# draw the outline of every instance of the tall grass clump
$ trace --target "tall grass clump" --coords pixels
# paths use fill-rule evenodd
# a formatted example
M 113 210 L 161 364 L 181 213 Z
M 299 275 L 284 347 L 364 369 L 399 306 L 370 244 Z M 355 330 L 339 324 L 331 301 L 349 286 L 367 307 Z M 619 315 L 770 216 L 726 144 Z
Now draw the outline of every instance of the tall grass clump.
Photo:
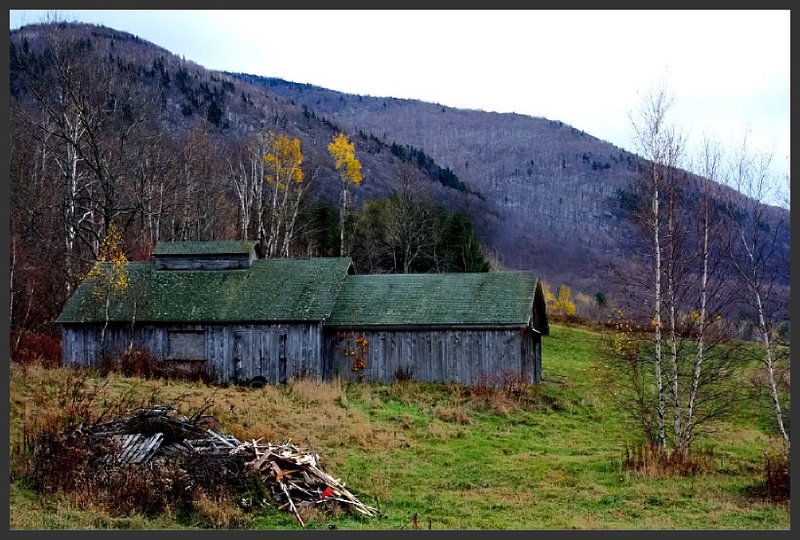
M 697 450 L 690 454 L 686 454 L 675 450 L 669 451 L 658 445 L 651 442 L 642 444 L 626 445 L 622 461 L 622 469 L 629 471 L 634 471 L 648 478 L 662 478 L 680 476 L 692 476 L 712 470 L 714 465 L 714 453 L 712 449 Z

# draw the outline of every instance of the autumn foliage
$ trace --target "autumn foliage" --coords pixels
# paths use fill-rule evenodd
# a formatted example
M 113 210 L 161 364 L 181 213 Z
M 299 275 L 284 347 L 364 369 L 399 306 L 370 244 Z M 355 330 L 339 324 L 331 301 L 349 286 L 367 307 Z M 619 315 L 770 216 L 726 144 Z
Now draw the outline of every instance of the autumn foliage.
M 573 317 L 576 313 L 576 306 L 572 298 L 572 291 L 569 286 L 562 284 L 559 288 L 557 295 L 553 295 L 548 284 L 542 281 L 548 315 L 556 318 L 563 317 Z
M 122 247 L 122 238 L 120 232 L 113 223 L 108 226 L 108 231 L 101 244 L 97 259 L 88 274 L 86 279 L 94 282 L 93 297 L 97 299 L 108 293 L 123 294 L 128 286 L 127 260 Z
M 333 141 L 328 145 L 328 149 L 335 161 L 335 169 L 339 171 L 343 183 L 351 183 L 358 186 L 363 179 L 361 173 L 361 165 L 355 156 L 354 146 L 347 136 L 340 132 L 333 137 Z
M 366 368 L 366 362 L 369 350 L 369 341 L 362 335 L 356 335 L 352 332 L 337 332 L 337 336 L 341 341 L 341 349 L 343 354 L 352 361 L 352 371 L 357 372 Z

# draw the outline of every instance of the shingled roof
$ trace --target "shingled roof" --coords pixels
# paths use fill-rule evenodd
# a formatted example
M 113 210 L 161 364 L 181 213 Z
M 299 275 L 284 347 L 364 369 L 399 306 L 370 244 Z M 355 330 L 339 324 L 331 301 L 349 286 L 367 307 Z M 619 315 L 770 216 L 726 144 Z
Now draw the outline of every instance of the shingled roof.
M 534 274 L 527 272 L 491 272 L 486 273 L 370 275 L 349 275 L 345 280 L 327 324 L 334 326 L 368 326 L 469 325 L 484 326 L 525 325 L 530 323 L 534 298 L 538 281 Z
M 110 322 L 129 322 L 135 314 L 136 322 L 188 323 L 287 321 L 320 321 L 328 317 L 331 312 L 339 290 L 351 264 L 350 258 L 315 258 L 311 259 L 278 259 L 256 260 L 249 269 L 216 271 L 166 271 L 156 270 L 153 263 L 133 262 L 128 264 L 129 284 L 125 294 L 114 299 L 109 317 Z M 92 298 L 93 282 L 86 280 L 78 289 L 62 310 L 57 322 L 64 323 L 103 322 L 105 318 L 99 301 Z

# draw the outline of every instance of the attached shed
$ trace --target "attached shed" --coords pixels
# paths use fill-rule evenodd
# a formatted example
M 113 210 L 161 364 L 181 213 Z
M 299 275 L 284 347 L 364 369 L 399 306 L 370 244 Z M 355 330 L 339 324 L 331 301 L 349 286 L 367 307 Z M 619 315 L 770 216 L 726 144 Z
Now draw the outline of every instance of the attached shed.
M 128 262 L 128 286 L 123 294 L 113 298 L 107 319 L 103 307 L 97 302 L 92 282 L 85 280 L 65 306 L 57 321 L 62 324 L 63 361 L 65 365 L 96 366 L 104 353 L 112 358 L 130 345 L 146 347 L 162 361 L 183 364 L 201 363 L 220 383 L 240 383 L 257 382 L 279 384 L 294 376 L 322 377 L 323 321 L 329 317 L 343 280 L 352 267 L 349 258 L 279 259 L 255 260 L 253 242 L 183 242 L 171 244 L 159 244 L 154 251 L 154 262 Z
M 521 380 L 536 384 L 542 379 L 541 336 L 549 334 L 542 285 L 535 275 L 527 272 L 495 272 L 463 274 L 347 275 L 330 317 L 325 324 L 324 377 L 388 381 L 407 377 L 423 381 L 455 382 L 467 385 L 496 384 L 504 380 Z

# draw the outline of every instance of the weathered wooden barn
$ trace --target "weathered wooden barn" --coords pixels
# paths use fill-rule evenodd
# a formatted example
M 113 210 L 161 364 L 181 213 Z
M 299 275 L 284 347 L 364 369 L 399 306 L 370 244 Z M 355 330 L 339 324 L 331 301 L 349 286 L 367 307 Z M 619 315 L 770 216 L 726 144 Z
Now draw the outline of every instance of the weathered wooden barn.
M 522 272 L 353 276 L 350 258 L 255 259 L 253 242 L 175 242 L 156 245 L 153 262 L 132 262 L 127 265 L 128 285 L 122 294 L 114 294 L 107 310 L 91 279 L 84 282 L 66 304 L 57 321 L 61 324 L 64 365 L 96 366 L 102 357 L 114 358 L 130 345 L 145 347 L 163 362 L 200 366 L 221 383 L 254 384 L 280 384 L 298 376 L 392 381 L 397 378 L 470 384 L 489 383 L 510 377 L 534 383 L 541 380 L 541 336 L 549 331 L 541 285 L 533 274 Z
M 92 294 L 92 282 L 84 282 L 65 306 L 58 319 L 62 326 L 63 361 L 65 365 L 96 365 L 103 354 L 112 358 L 130 344 L 146 347 L 161 360 L 186 365 L 200 362 L 220 382 L 245 383 L 255 381 L 279 384 L 292 377 L 304 374 L 321 377 L 323 335 L 322 322 L 329 317 L 341 283 L 352 265 L 349 258 L 279 259 L 255 260 L 252 242 L 183 242 L 158 245 L 154 251 L 154 262 L 128 262 L 128 286 L 123 294 L 114 299 L 101 347 L 101 336 L 106 319 L 103 307 Z
M 324 325 L 325 347 L 323 374 L 327 377 L 360 378 L 387 381 L 408 377 L 423 381 L 457 382 L 468 385 L 481 384 L 500 384 L 511 381 L 541 382 L 541 335 L 549 333 L 542 286 L 533 274 L 525 272 L 494 272 L 490 273 L 447 274 L 347 275 L 331 315 Z M 362 369 L 352 370 L 361 355 L 367 357 Z

